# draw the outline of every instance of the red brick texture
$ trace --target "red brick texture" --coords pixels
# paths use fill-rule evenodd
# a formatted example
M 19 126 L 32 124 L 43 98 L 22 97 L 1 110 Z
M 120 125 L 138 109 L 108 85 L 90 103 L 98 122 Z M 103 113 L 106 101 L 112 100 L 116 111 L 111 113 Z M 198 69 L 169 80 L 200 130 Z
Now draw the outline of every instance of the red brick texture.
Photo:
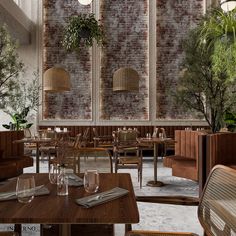
M 173 102 L 169 93 L 175 89 L 178 78 L 179 68 L 183 58 L 183 51 L 181 45 L 181 41 L 185 38 L 188 31 L 195 26 L 203 12 L 203 0 L 157 0 L 157 26 L 156 30 L 157 42 L 156 40 L 157 54 L 156 72 L 157 76 L 157 118 L 173 119 L 177 118 L 183 118 L 183 114 L 179 117 L 179 109 L 173 106 Z
M 100 0 L 100 19 L 105 31 L 106 37 L 106 43 L 102 49 L 101 62 L 101 74 L 98 76 L 100 85 L 99 88 L 99 119 L 108 121 L 131 120 L 149 120 L 149 63 L 154 63 L 156 62 L 149 62 L 149 0 Z M 91 49 L 82 48 L 78 58 L 75 53 L 66 53 L 61 44 L 63 32 L 63 28 L 66 24 L 68 17 L 82 13 L 90 13 L 92 5 L 84 6 L 80 4 L 77 0 L 44 0 L 43 7 L 44 14 L 43 29 L 43 71 L 53 66 L 61 66 L 67 70 L 71 74 L 72 87 L 71 91 L 57 94 L 45 94 L 43 105 L 43 119 L 50 119 L 54 120 L 61 119 L 87 121 L 92 120 L 92 54 Z M 156 118 L 174 119 L 179 117 L 179 109 L 173 106 L 169 93 L 170 89 L 175 88 L 178 78 L 178 73 L 179 67 L 183 58 L 183 52 L 181 46 L 181 41 L 186 35 L 189 29 L 196 24 L 203 12 L 203 0 L 156 0 L 157 6 L 157 12 L 156 33 L 157 39 L 156 43 L 157 59 L 156 64 L 157 84 L 156 92 L 157 106 Z M 122 66 L 129 66 L 138 71 L 140 77 L 139 92 L 119 93 L 112 91 L 112 81 L 113 73 Z
M 43 18 L 43 71 L 53 66 L 59 66 L 64 68 L 70 73 L 72 86 L 71 91 L 62 93 L 48 94 L 44 94 L 43 113 L 43 119 L 67 119 L 90 120 L 92 119 L 92 103 L 91 99 L 92 95 L 92 83 L 91 60 L 91 50 L 84 47 L 82 47 L 79 57 L 74 53 L 67 53 L 63 48 L 61 43 L 63 36 L 63 29 L 67 22 L 69 17 L 81 13 L 91 13 L 91 5 L 87 6 L 83 6 L 76 0 L 44 0 L 43 9 L 44 13 Z

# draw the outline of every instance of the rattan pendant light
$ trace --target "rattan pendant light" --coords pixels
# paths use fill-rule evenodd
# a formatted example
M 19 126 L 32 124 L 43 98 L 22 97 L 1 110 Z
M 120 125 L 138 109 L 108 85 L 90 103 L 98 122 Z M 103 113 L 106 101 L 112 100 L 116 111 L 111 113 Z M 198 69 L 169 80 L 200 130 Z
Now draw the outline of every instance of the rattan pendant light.
M 56 67 L 52 67 L 44 72 L 43 87 L 44 91 L 49 92 L 60 92 L 69 91 L 71 87 L 70 78 L 69 73 L 65 70 L 62 68 Z
M 113 76 L 113 91 L 139 91 L 139 77 L 138 72 L 133 69 L 128 67 L 124 67 L 115 71 L 114 75 Z
M 236 5 L 236 1 L 234 0 L 221 0 L 220 4 L 223 11 L 227 12 L 229 11 L 233 11 L 231 10 L 235 9 Z
M 127 55 L 125 55 L 126 64 L 126 66 L 124 67 L 122 67 L 115 71 L 113 75 L 113 91 L 121 91 L 119 92 L 126 91 L 139 91 L 139 76 L 137 71 L 127 66 Z M 127 0 L 125 1 L 126 11 L 126 22 L 127 20 Z M 126 35 L 126 40 L 127 38 L 127 21 L 125 25 Z M 126 48 L 127 48 L 127 42 L 126 44 Z M 127 50 L 125 49 L 125 54 Z

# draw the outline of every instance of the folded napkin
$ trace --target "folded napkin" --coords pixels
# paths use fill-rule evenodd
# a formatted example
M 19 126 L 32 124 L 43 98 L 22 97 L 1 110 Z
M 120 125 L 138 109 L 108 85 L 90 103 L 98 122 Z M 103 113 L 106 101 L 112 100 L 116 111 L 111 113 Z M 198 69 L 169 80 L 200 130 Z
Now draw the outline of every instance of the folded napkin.
M 0 201 L 4 201 L 13 200 L 17 199 L 16 192 L 14 191 L 12 192 L 8 192 L 0 193 Z M 51 192 L 44 186 L 43 185 L 35 187 L 35 196 L 46 195 L 47 195 Z
M 74 174 L 68 174 L 68 185 L 71 186 L 77 186 L 75 187 L 83 186 L 83 179 L 78 176 Z
M 128 194 L 129 192 L 128 190 L 121 188 L 117 187 L 110 190 L 100 193 L 77 199 L 76 198 L 76 203 L 85 207 L 86 208 L 88 208 L 96 206 L 113 200 Z

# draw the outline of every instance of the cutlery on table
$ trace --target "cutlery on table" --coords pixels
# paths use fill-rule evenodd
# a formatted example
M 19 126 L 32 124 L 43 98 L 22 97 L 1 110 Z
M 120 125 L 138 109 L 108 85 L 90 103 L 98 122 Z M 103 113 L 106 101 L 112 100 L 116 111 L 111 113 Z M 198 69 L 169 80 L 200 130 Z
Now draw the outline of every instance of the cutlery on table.
M 104 198 L 105 197 L 111 196 L 116 194 L 116 192 L 114 191 L 112 191 L 110 192 L 98 195 L 94 197 L 87 200 L 86 202 L 89 203 L 93 201 L 96 201 Z

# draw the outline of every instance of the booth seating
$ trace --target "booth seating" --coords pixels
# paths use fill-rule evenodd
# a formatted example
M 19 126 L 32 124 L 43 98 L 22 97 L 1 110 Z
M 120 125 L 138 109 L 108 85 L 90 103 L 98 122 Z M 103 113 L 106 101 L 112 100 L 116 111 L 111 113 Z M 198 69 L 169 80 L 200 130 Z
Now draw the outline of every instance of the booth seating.
M 199 143 L 198 139 L 199 135 L 207 135 L 204 133 L 199 131 L 185 130 L 176 130 L 175 133 L 175 155 L 168 156 L 164 157 L 163 162 L 164 166 L 172 168 L 172 175 L 174 176 L 181 177 L 197 181 L 199 180 Z
M 22 143 L 12 143 L 16 140 L 18 140 L 24 138 L 24 134 L 23 131 L 0 131 L 0 180 L 2 180 L 20 175 L 22 172 L 23 174 L 23 168 L 33 166 L 33 158 L 28 156 L 24 156 L 24 144 Z
M 211 170 L 215 165 L 220 164 L 228 166 L 236 169 L 236 133 L 230 133 L 226 132 L 228 133 L 221 133 L 211 134 L 207 135 L 206 140 L 206 158 L 205 156 L 206 162 L 206 170 L 207 174 L 206 178 L 208 176 Z

